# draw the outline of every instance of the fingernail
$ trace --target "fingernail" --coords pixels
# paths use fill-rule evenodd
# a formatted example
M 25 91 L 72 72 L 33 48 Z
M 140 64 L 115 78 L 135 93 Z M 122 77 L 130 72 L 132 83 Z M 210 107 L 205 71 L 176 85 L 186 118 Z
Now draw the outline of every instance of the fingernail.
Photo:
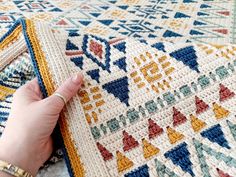
M 73 83 L 78 84 L 82 83 L 83 77 L 83 75 L 81 74 L 77 74 L 72 77 L 72 81 Z

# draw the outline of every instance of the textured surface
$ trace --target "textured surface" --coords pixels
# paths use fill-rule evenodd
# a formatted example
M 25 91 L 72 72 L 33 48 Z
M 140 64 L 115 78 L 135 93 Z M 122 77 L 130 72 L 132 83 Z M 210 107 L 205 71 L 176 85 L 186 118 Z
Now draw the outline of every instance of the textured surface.
M 85 118 L 93 137 L 92 143 L 80 144 L 78 133 L 80 126 L 74 123 L 84 124 L 75 116 L 71 116 L 68 121 L 71 129 L 71 135 L 76 142 L 76 145 L 82 149 L 81 157 L 84 161 L 84 166 L 87 176 L 135 176 L 139 175 L 148 176 L 163 176 L 168 174 L 172 176 L 216 176 L 222 171 L 232 176 L 236 173 L 236 158 L 234 149 L 235 143 L 234 135 L 235 119 L 234 107 L 235 101 L 235 53 L 236 49 L 234 45 L 222 46 L 200 44 L 176 43 L 172 44 L 164 42 L 158 44 L 161 48 L 151 41 L 139 42 L 129 38 L 118 40 L 108 40 L 94 36 L 86 35 L 81 37 L 75 36 L 68 38 L 65 45 L 67 46 L 66 54 L 71 60 L 65 59 L 70 72 L 81 71 L 85 74 L 85 87 L 79 94 Z M 92 167 L 88 165 L 101 158 L 104 159 Z M 101 156 L 90 153 L 96 151 L 94 143 Z
M 19 17 L 29 17 L 37 21 L 49 22 L 52 28 L 61 31 L 67 30 L 68 35 L 61 37 L 56 35 L 56 39 L 61 51 L 67 50 L 63 54 L 70 62 L 67 67 L 69 73 L 83 70 L 90 85 L 85 86 L 90 88 L 79 94 L 88 126 L 91 130 L 96 145 L 91 146 L 101 153 L 101 157 L 110 174 L 116 176 L 118 171 L 122 174 L 127 171 L 126 177 L 140 173 L 154 175 L 153 170 L 155 168 L 168 173 L 180 175 L 196 175 L 196 170 L 192 167 L 197 162 L 192 160 L 192 149 L 198 145 L 198 141 L 185 140 L 186 136 L 184 132 L 178 132 L 179 126 L 191 123 L 193 132 L 200 132 L 199 136 L 217 144 L 222 147 L 228 149 L 233 147 L 231 140 L 227 140 L 222 135 L 227 128 L 219 123 L 214 125 L 198 116 L 203 112 L 212 109 L 217 120 L 231 115 L 232 111 L 226 109 L 231 103 L 222 106 L 221 102 L 234 97 L 233 88 L 227 79 L 224 83 L 218 82 L 234 72 L 234 63 L 229 64 L 220 59 L 217 65 L 204 66 L 209 69 L 201 69 L 205 62 L 203 57 L 213 56 L 217 58 L 233 59 L 234 49 L 220 46 L 179 44 L 178 50 L 174 50 L 176 46 L 165 42 L 195 42 L 221 44 L 235 43 L 235 24 L 234 1 L 206 0 L 196 1 L 192 0 L 176 1 L 129 0 L 109 1 L 61 1 L 57 0 L 51 1 L 42 0 L 38 1 L 0 1 L 0 26 L 2 35 Z M 1 62 L 0 88 L 1 92 L 0 97 L 0 133 L 2 132 L 8 115 L 11 101 L 11 96 L 15 89 L 35 76 L 27 49 L 21 48 L 19 53 L 25 52 L 18 56 L 18 60 L 10 64 L 13 58 L 6 57 L 6 53 L 1 51 Z M 198 90 L 208 88 L 209 83 L 214 91 L 219 90 L 218 98 L 215 94 L 207 104 L 204 95 L 211 95 L 212 91 L 203 92 Z M 161 135 L 164 142 L 169 139 L 171 146 L 159 147 L 157 143 L 153 141 Z M 227 167 L 223 169 L 215 167 L 211 172 L 211 176 L 226 174 Z M 129 160 L 135 158 L 135 153 L 142 154 L 140 147 L 143 147 L 143 157 L 139 164 Z M 182 151 L 187 154 L 184 165 L 174 154 Z M 151 162 L 147 160 L 158 155 L 162 154 L 167 167 L 163 166 L 163 161 L 158 159 Z M 131 37 L 142 42 L 137 44 L 126 40 L 114 41 L 117 37 L 121 39 Z M 119 139 L 118 144 L 123 147 L 108 145 L 112 142 L 110 137 Z M 158 117 L 173 117 L 173 124 L 169 119 L 159 122 L 156 113 L 158 109 Z M 186 110 L 182 107 L 189 103 L 198 105 L 194 111 L 193 106 Z M 72 125 L 73 119 L 69 120 L 70 130 L 78 128 L 78 124 Z M 179 82 L 179 78 L 190 72 L 195 74 L 191 74 L 183 81 Z M 155 99 L 144 102 L 144 98 L 154 98 L 153 93 L 158 95 Z M 114 104 L 120 112 L 105 112 L 113 109 Z M 83 36 L 84 32 L 103 37 Z M 211 135 L 218 131 L 220 138 L 216 139 Z M 133 46 L 144 49 L 133 53 Z M 133 130 L 140 130 L 140 135 L 133 135 Z M 135 96 L 144 95 L 136 100 L 132 101 Z M 159 59 L 160 52 L 164 52 L 163 58 Z M 138 128 L 134 125 L 136 121 L 140 122 Z M 52 70 L 54 80 L 58 77 Z M 222 50 L 218 55 L 214 54 L 217 50 Z M 177 171 L 170 172 L 177 165 Z M 176 70 L 184 67 L 176 75 Z M 79 138 L 72 133 L 73 139 Z M 227 123 L 233 129 L 233 123 Z M 117 158 L 117 167 L 115 171 L 115 162 Z M 160 172 L 159 176 L 164 175 L 164 172 Z M 118 160 L 122 164 L 127 164 L 119 166 Z M 54 176 L 50 171 L 48 176 Z M 159 111 L 164 110 L 163 116 Z M 126 131 L 126 126 L 131 129 Z M 133 173 L 127 172 L 134 169 Z M 206 154 L 207 148 L 203 148 Z M 227 72 L 223 65 L 228 68 Z M 202 55 L 199 51 L 204 51 Z M 132 153 L 132 149 L 137 150 Z M 121 111 L 124 115 L 120 116 Z M 155 55 L 158 50 L 158 56 Z M 147 119 L 146 123 L 143 119 Z

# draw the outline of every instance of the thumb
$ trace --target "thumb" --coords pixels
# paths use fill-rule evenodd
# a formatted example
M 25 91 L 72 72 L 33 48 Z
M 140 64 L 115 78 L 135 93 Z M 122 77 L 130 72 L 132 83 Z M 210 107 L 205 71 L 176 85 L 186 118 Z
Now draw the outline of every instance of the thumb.
M 79 89 L 80 89 L 83 82 L 83 78 L 82 74 L 76 74 L 76 75 L 68 79 L 56 90 L 54 94 L 42 100 L 48 107 L 47 109 L 53 109 L 51 110 L 52 112 L 50 113 L 59 114 L 63 108 L 65 104 L 64 100 L 63 100 L 63 97 L 67 103 L 73 96 L 75 96 Z M 62 98 L 56 95 L 55 93 L 56 93 L 62 96 Z

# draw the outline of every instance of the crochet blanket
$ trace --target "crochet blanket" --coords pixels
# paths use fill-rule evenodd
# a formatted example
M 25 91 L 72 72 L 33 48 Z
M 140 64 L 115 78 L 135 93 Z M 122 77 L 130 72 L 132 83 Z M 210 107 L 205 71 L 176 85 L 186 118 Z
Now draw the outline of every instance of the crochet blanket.
M 236 155 L 234 150 L 236 137 L 236 126 L 234 106 L 236 100 L 234 95 L 235 81 L 234 75 L 236 63 L 235 56 L 236 46 L 227 43 L 235 41 L 234 15 L 233 11 L 234 1 L 200 1 L 196 2 L 191 0 L 177 1 L 123 1 L 107 1 L 79 2 L 74 8 L 70 7 L 64 14 L 51 19 L 51 27 L 37 21 L 21 19 L 17 21 L 0 40 L 0 79 L 1 98 L 0 111 L 0 133 L 3 129 L 9 112 L 12 95 L 19 86 L 36 76 L 39 80 L 41 89 L 45 97 L 51 94 L 67 77 L 77 72 L 82 72 L 85 77 L 85 83 L 83 88 L 78 94 L 67 106 L 60 119 L 60 128 L 64 143 L 64 152 L 69 172 L 71 176 L 185 176 L 234 176 L 236 172 Z M 34 12 L 44 12 L 51 8 L 52 12 L 59 13 L 61 9 L 55 6 L 55 2 L 47 2 L 41 1 L 35 2 L 13 1 L 16 6 L 23 11 Z M 11 27 L 6 19 L 11 16 L 6 14 L 4 27 Z

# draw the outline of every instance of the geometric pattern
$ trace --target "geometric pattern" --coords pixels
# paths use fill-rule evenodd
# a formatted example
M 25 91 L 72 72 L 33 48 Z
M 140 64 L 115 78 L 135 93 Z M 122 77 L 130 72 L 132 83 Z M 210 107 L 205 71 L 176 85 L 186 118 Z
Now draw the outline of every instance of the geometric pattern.
M 99 87 L 103 96 L 104 104 L 100 106 L 94 121 L 89 120 L 90 129 L 94 139 L 110 174 L 117 176 L 123 175 L 128 176 L 148 176 L 153 172 L 150 166 L 154 165 L 157 170 L 155 175 L 168 176 L 198 176 L 211 175 L 215 173 L 223 174 L 220 166 L 208 162 L 205 155 L 214 156 L 221 155 L 217 160 L 227 163 L 227 169 L 236 166 L 234 158 L 222 149 L 230 150 L 234 140 L 229 135 L 235 138 L 235 127 L 236 123 L 232 118 L 235 113 L 229 106 L 235 98 L 232 84 L 226 83 L 230 80 L 235 80 L 234 76 L 236 62 L 223 56 L 219 57 L 210 46 L 205 44 L 197 45 L 192 43 L 175 45 L 162 41 L 160 50 L 146 43 L 128 38 L 124 39 L 106 39 L 92 35 L 86 35 L 79 38 L 75 37 L 67 37 L 76 43 L 80 58 L 83 58 L 83 66 L 88 65 L 81 70 L 85 74 L 85 78 L 89 77 L 89 80 L 94 80 L 88 88 L 83 88 L 80 92 L 89 92 L 89 87 Z M 205 65 L 213 59 L 221 64 L 208 69 Z M 88 39 L 99 45 L 96 50 L 88 45 Z M 114 147 L 110 141 L 111 137 L 116 138 Z M 98 57 L 109 53 L 109 58 Z M 80 70 L 81 66 L 72 65 Z M 178 18 L 182 18 L 183 14 L 178 14 Z M 67 48 L 66 53 L 71 50 L 73 48 Z M 133 51 L 135 45 L 139 50 Z M 109 112 L 115 113 L 111 118 Z M 214 167 L 214 172 L 208 169 Z M 206 91 L 213 89 L 213 93 Z M 220 147 L 223 151 L 217 152 Z M 192 158 L 195 152 L 196 159 Z M 230 166 L 226 161 L 230 160 Z M 137 95 L 143 99 L 139 100 Z M 84 97 L 81 98 L 84 103 Z
M 49 2 L 45 0 L 31 0 L 26 2 L 21 0 L 13 0 L 13 1 L 18 8 L 22 11 L 29 12 L 43 12 L 47 11 L 52 12 L 62 12 L 62 10 L 61 9 L 56 7 Z

